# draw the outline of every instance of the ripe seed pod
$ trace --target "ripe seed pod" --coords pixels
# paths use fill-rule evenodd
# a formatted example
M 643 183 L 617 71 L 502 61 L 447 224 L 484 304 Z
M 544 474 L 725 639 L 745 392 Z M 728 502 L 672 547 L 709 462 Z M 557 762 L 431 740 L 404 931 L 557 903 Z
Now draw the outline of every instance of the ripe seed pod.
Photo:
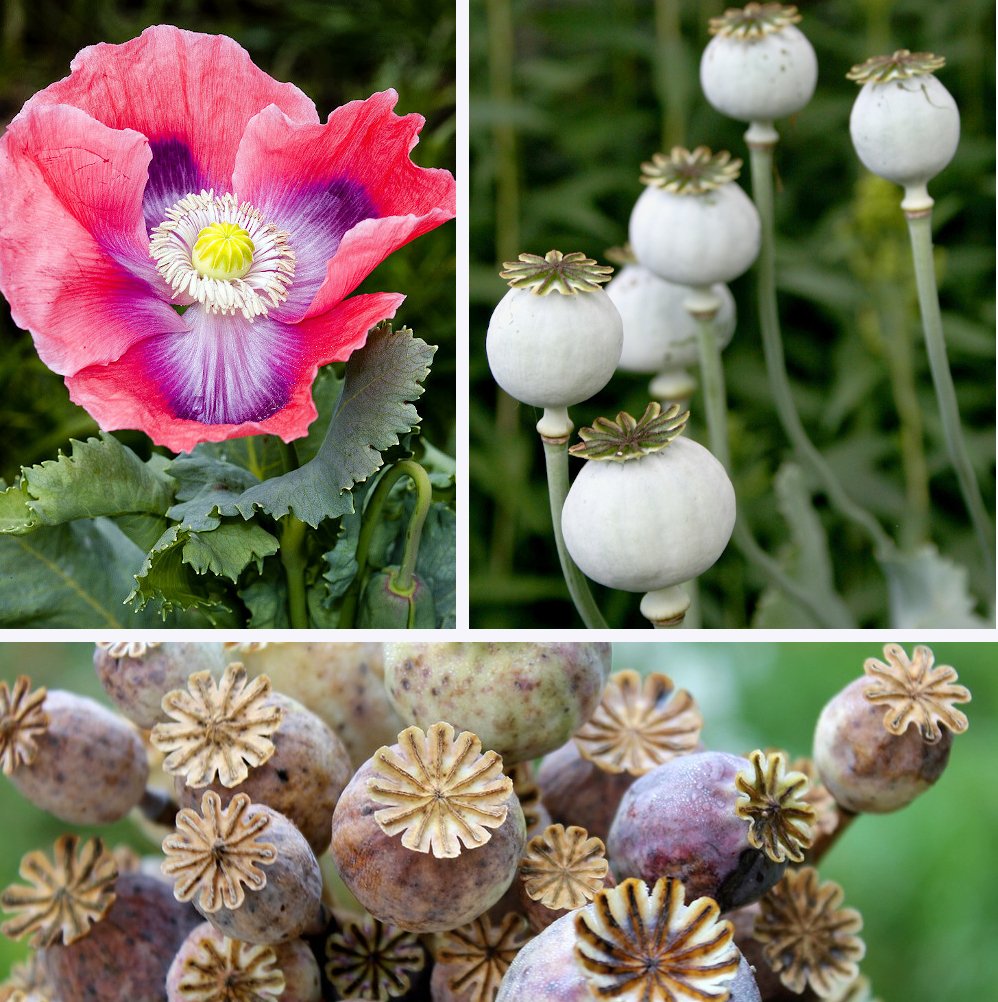
M 298 829 L 286 818 L 264 805 L 252 804 L 246 794 L 237 794 L 226 808 L 216 793 L 205 791 L 199 811 L 183 808 L 177 814 L 176 831 L 163 840 L 163 872 L 175 880 L 174 894 L 178 901 L 192 901 L 199 912 L 227 937 L 255 944 L 273 944 L 290 941 L 321 927 L 322 877 L 316 857 Z
M 608 280 L 611 268 L 599 265 L 577 252 L 566 255 L 551 250 L 545 257 L 522 253 L 517 262 L 506 262 L 500 276 L 507 279 L 511 287 L 495 309 L 488 328 L 486 347 L 489 365 L 496 382 L 514 398 L 529 405 L 546 408 L 563 408 L 588 399 L 605 386 L 616 368 L 624 336 L 618 312 L 599 284 Z
M 296 643 L 258 644 L 254 650 L 237 649 L 236 654 L 252 677 L 267 674 L 275 690 L 296 699 L 318 716 L 340 737 L 354 764 L 363 762 L 382 746 L 393 743 L 405 724 L 391 706 L 384 688 L 384 661 L 381 643 Z
M 889 644 L 884 647 L 885 663 L 871 657 L 864 664 L 865 676 L 853 681 L 827 703 L 817 721 L 814 740 L 814 763 L 826 787 L 840 806 L 851 812 L 887 813 L 904 807 L 936 781 L 948 762 L 953 734 L 966 730 L 968 718 L 953 705 L 971 700 L 968 689 L 956 684 L 957 674 L 950 666 L 933 666 L 933 651 L 923 646 L 916 647 L 910 659 L 900 646 Z
M 591 714 L 598 703 L 610 670 L 610 645 L 589 643 L 438 643 L 422 644 L 390 643 L 385 645 L 385 685 L 392 703 L 403 718 L 425 729 L 440 719 L 479 736 L 484 747 L 498 751 L 507 767 L 543 754 L 565 742 Z
M 499 900 L 513 881 L 526 838 L 525 822 L 510 779 L 502 775 L 500 761 L 493 751 L 480 754 L 481 744 L 475 736 L 465 732 L 455 739 L 453 727 L 442 723 L 433 726 L 427 735 L 414 726 L 399 734 L 399 743 L 381 751 L 361 766 L 339 800 L 333 817 L 331 852 L 339 874 L 352 894 L 375 918 L 413 932 L 440 932 L 470 923 Z
M 581 430 L 582 443 L 572 446 L 569 452 L 589 460 L 570 488 L 562 513 L 562 528 L 567 549 L 580 569 L 591 579 L 612 588 L 663 595 L 667 611 L 650 614 L 645 602 L 641 610 L 654 621 L 671 616 L 681 620 L 689 601 L 676 586 L 704 572 L 720 557 L 731 535 L 735 519 L 735 492 L 723 466 L 708 450 L 681 435 L 688 417 L 676 404 L 664 411 L 653 401 L 639 421 L 622 412 L 614 422 L 600 417 L 591 428 Z
M 639 778 L 624 795 L 607 839 L 608 857 L 617 880 L 633 875 L 650 883 L 665 876 L 681 879 L 690 897 L 705 895 L 715 900 L 725 911 L 755 901 L 779 880 L 787 864 L 775 861 L 749 843 L 749 826 L 736 812 L 738 793 L 735 781 L 739 773 L 752 774 L 752 764 L 742 757 L 720 752 L 704 752 L 676 757 Z
M 393 565 L 373 573 L 366 584 L 358 612 L 357 628 L 412 629 L 421 628 L 432 629 L 435 625 L 435 608 L 432 592 L 420 577 L 412 575 L 410 588 L 402 588 L 398 582 L 399 566 Z
M 755 260 L 760 248 L 761 226 L 757 210 L 745 192 L 735 182 L 742 162 L 726 152 L 714 154 L 703 146 L 691 151 L 676 146 L 668 156 L 657 152 L 650 163 L 643 164 L 641 182 L 647 186 L 632 210 L 629 227 L 629 239 L 637 259 L 647 268 L 670 282 L 695 287 L 729 282 L 743 273 Z
M 120 642 L 98 643 L 94 652 L 94 668 L 101 685 L 123 714 L 139 727 L 147 730 L 168 718 L 161 705 L 163 696 L 169 691 L 183 686 L 190 675 L 200 671 L 210 671 L 215 678 L 220 677 L 226 664 L 221 644 L 198 642 L 164 643 Z
M 713 36 L 704 51 L 700 65 L 700 82 L 708 102 L 722 114 L 746 122 L 768 122 L 797 113 L 811 100 L 817 81 L 817 59 L 811 43 L 794 24 L 802 19 L 796 7 L 770 3 L 749 3 L 742 9 L 730 9 L 724 15 L 710 19 L 710 31 Z
M 850 115 L 850 134 L 859 159 L 871 172 L 906 188 L 904 207 L 912 210 L 931 207 L 932 203 L 925 189 L 926 183 L 950 163 L 959 142 L 960 116 L 954 99 L 932 73 L 944 65 L 945 60 L 930 53 L 914 53 L 900 49 L 891 56 L 874 57 L 850 70 L 848 78 L 862 85 Z
M 0 764 L 14 786 L 36 806 L 71 824 L 103 824 L 121 819 L 142 800 L 148 776 L 147 756 L 140 737 L 130 725 L 94 700 L 61 690 L 29 692 L 29 680 L 22 676 L 11 691 L 0 682 Z

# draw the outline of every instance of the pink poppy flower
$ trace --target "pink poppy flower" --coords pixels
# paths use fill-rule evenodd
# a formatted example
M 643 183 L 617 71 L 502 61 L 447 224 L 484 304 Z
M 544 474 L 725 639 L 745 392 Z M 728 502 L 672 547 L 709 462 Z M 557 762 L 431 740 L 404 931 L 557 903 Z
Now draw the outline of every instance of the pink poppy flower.
M 100 44 L 84 49 L 73 60 L 70 75 L 31 97 L 0 140 L 0 285 L 17 324 L 31 332 L 42 361 L 66 378 L 72 400 L 86 408 L 103 429 L 138 428 L 172 450 L 190 450 L 196 443 L 267 432 L 289 441 L 304 434 L 316 413 L 310 394 L 318 365 L 348 358 L 378 321 L 393 316 L 404 297 L 393 292 L 345 297 L 391 252 L 455 215 L 454 179 L 447 171 L 419 168 L 408 159 L 424 120 L 420 115 L 395 116 L 396 93 L 390 90 L 342 106 L 321 123 L 312 101 L 290 83 L 279 83 L 257 68 L 234 40 L 156 25 L 123 45 Z

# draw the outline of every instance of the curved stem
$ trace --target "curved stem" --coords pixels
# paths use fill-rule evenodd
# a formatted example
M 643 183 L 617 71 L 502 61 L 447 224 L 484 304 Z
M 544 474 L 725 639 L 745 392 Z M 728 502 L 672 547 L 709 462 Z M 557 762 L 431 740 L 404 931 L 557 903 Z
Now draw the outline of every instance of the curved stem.
M 562 435 L 549 437 L 542 433 L 553 530 L 562 573 L 574 605 L 585 626 L 591 629 L 606 629 L 607 625 L 592 596 L 587 580 L 570 556 L 564 542 L 561 521 L 562 511 L 569 487 L 568 442 L 571 426 L 569 421 L 568 430 Z M 546 409 L 545 418 L 551 417 Z
M 955 389 L 949 367 L 942 325 L 932 253 L 931 208 L 906 212 L 911 242 L 918 295 L 927 352 L 948 454 L 957 476 L 964 502 L 970 514 L 986 569 L 986 578 L 989 583 L 989 597 L 993 599 L 995 575 L 994 550 L 994 533 L 963 438 Z
M 698 346 L 700 358 L 702 387 L 711 451 L 730 473 L 731 464 L 727 433 L 727 408 L 723 368 L 717 342 L 714 319 L 707 311 L 695 315 L 698 321 Z M 790 575 L 758 545 L 740 512 L 736 508 L 736 518 L 732 540 L 743 557 L 754 565 L 774 584 L 811 614 L 823 628 L 847 628 L 854 625 L 844 606 L 834 608 Z
M 850 498 L 839 482 L 834 472 L 810 440 L 797 412 L 787 373 L 778 316 L 775 281 L 774 200 L 772 176 L 774 142 L 750 141 L 750 153 L 753 197 L 761 220 L 761 247 L 757 264 L 759 315 L 765 359 L 771 394 L 784 430 L 801 459 L 821 483 L 830 503 L 843 516 L 864 530 L 873 542 L 878 560 L 893 556 L 896 549 L 895 544 L 873 516 Z
M 357 572 L 343 600 L 338 624 L 340 628 L 350 628 L 354 625 L 358 603 L 367 566 L 371 542 L 386 500 L 393 487 L 402 476 L 410 476 L 417 487 L 417 505 L 406 533 L 406 548 L 403 559 L 409 555 L 410 536 L 413 530 L 412 521 L 416 520 L 421 504 L 425 504 L 425 508 L 419 516 L 412 561 L 414 567 L 419 540 L 432 494 L 432 489 L 425 469 L 414 460 L 406 459 L 398 462 L 384 473 L 371 494 L 365 508 L 356 550 Z
M 412 587 L 415 569 L 423 527 L 432 502 L 432 486 L 428 475 L 421 465 L 410 459 L 398 465 L 406 465 L 405 472 L 412 478 L 416 491 L 416 502 L 405 533 L 403 553 L 399 571 L 394 580 L 400 590 L 407 591 Z
M 305 629 L 309 627 L 304 574 L 306 563 L 304 548 L 306 525 L 291 513 L 280 520 L 282 527 L 280 539 L 280 558 L 284 568 L 288 591 L 288 606 L 290 626 L 294 629 Z

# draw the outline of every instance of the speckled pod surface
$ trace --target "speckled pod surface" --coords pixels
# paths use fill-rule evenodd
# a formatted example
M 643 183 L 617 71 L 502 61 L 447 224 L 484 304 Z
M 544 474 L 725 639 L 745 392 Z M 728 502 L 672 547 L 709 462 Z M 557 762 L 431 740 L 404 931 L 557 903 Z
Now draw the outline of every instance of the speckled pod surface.
M 246 780 L 233 788 L 225 788 L 218 780 L 206 787 L 195 789 L 186 786 L 183 775 L 175 779 L 175 790 L 180 806 L 197 809 L 205 790 L 215 790 L 226 806 L 236 793 L 246 793 L 254 803 L 265 804 L 286 817 L 301 831 L 317 856 L 326 850 L 329 843 L 329 827 L 336 801 L 350 779 L 351 765 L 346 749 L 333 731 L 315 714 L 295 700 L 281 693 L 272 692 L 267 698 L 267 705 L 280 705 L 286 713 L 272 739 L 275 749 L 273 756 L 261 766 L 251 769 Z
M 119 820 L 138 804 L 144 794 L 149 770 L 146 752 L 138 733 L 121 718 L 91 699 L 61 690 L 49 690 L 42 707 L 49 718 L 48 730 L 37 737 L 38 753 L 30 765 L 21 765 L 8 777 L 20 793 L 41 809 L 70 824 L 102 824 Z
M 495 1002 L 522 1002 L 529 999 L 533 1002 L 593 1002 L 594 996 L 590 990 L 581 965 L 576 962 L 574 951 L 576 937 L 575 930 L 575 913 L 570 913 L 556 921 L 521 949 L 508 970 L 499 989 Z
M 946 768 L 952 743 L 952 733 L 944 727 L 940 740 L 933 744 L 924 742 L 916 726 L 910 726 L 899 736 L 892 735 L 883 724 L 884 708 L 868 701 L 863 694 L 871 685 L 870 678 L 862 677 L 852 682 L 826 704 L 816 724 L 813 759 L 822 781 L 839 804 L 852 812 L 887 813 L 904 807 L 935 782 Z
M 270 824 L 261 835 L 262 840 L 275 846 L 277 850 L 275 862 L 266 866 L 266 885 L 258 891 L 247 888 L 244 901 L 238 908 L 231 910 L 223 906 L 216 912 L 202 915 L 226 936 L 250 943 L 272 945 L 296 939 L 313 930 L 320 917 L 322 893 L 322 876 L 316 857 L 304 837 L 287 818 L 263 804 L 252 804 L 247 811 L 247 818 L 263 812 L 270 816 Z
M 749 825 L 735 814 L 736 773 L 752 769 L 747 759 L 721 752 L 703 752 L 678 757 L 658 767 L 637 780 L 624 795 L 607 840 L 607 854 L 618 882 L 627 877 L 639 877 L 651 885 L 661 877 L 672 876 L 683 882 L 688 901 L 704 895 L 715 899 L 723 911 L 755 901 L 779 880 L 785 868 L 748 844 Z
M 155 724 L 169 719 L 161 706 L 162 696 L 174 689 L 183 688 L 190 673 L 208 670 L 217 679 L 224 669 L 225 661 L 221 645 L 198 642 L 165 643 L 147 650 L 139 657 L 112 657 L 107 651 L 97 647 L 94 652 L 94 668 L 101 685 L 123 714 L 142 729 L 151 729 Z
M 307 643 L 269 644 L 261 650 L 246 652 L 232 652 L 232 659 L 242 662 L 251 676 L 268 674 L 275 690 L 297 699 L 323 720 L 342 740 L 354 764 L 361 764 L 381 746 L 393 743 L 405 725 L 390 704 L 383 684 L 384 672 L 382 643 L 338 643 Z
M 487 643 L 397 644 L 385 644 L 385 683 L 390 699 L 404 720 L 425 728 L 438 721 L 448 721 L 459 730 L 470 730 L 480 737 L 483 747 L 499 752 L 506 767 L 558 748 L 589 718 L 598 703 L 610 670 L 610 644 L 601 643 Z
M 166 1002 L 166 975 L 172 959 L 189 932 L 201 919 L 191 906 L 175 901 L 170 885 L 138 872 L 118 876 L 115 887 L 116 898 L 108 914 L 92 927 L 88 935 L 68 946 L 56 945 L 45 949 L 45 962 L 48 976 L 59 999 L 77 1002 Z
M 507 799 L 507 820 L 492 832 L 488 843 L 473 849 L 465 849 L 457 857 L 441 858 L 404 847 L 399 837 L 386 836 L 373 816 L 379 806 L 367 794 L 367 780 L 376 774 L 368 761 L 360 768 L 339 800 L 333 819 L 331 851 L 341 878 L 358 900 L 374 917 L 413 932 L 440 932 L 463 926 L 485 912 L 502 897 L 515 875 L 526 837 L 523 814 L 514 793 Z

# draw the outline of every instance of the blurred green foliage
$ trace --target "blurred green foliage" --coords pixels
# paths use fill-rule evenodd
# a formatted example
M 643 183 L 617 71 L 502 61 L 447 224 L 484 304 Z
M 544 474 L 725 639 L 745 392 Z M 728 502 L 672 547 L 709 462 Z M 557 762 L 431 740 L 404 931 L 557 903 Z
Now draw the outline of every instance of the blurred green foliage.
M 322 120 L 337 106 L 392 86 L 399 92 L 398 114 L 418 112 L 428 119 L 412 158 L 421 165 L 455 169 L 455 9 L 447 0 L 371 0 L 362 4 L 342 0 L 146 0 L 5 0 L 0 34 L 0 122 L 7 122 L 34 92 L 68 74 L 71 58 L 84 46 L 103 41 L 120 43 L 138 35 L 147 26 L 163 22 L 194 30 L 231 35 L 247 49 L 256 64 L 279 80 L 290 80 L 313 99 Z M 357 291 L 401 291 L 408 297 L 396 318 L 439 349 L 419 410 L 426 439 L 454 455 L 455 324 L 454 301 L 454 226 L 440 228 L 393 254 Z M 0 443 L 0 475 L 10 483 L 21 467 L 52 458 L 72 437 L 83 438 L 97 429 L 85 411 L 70 403 L 62 379 L 47 370 L 37 358 L 30 337 L 12 324 L 6 303 L 0 300 L 0 426 L 5 430 Z M 151 448 L 144 434 L 123 432 L 118 437 L 145 457 Z
M 956 738 L 949 766 L 938 784 L 902 812 L 859 818 L 820 866 L 823 879 L 834 879 L 844 887 L 846 903 L 862 911 L 867 955 L 861 967 L 884 1002 L 930 1002 L 986 998 L 992 994 L 994 971 L 992 940 L 998 927 L 993 903 L 998 897 L 993 838 L 998 826 L 998 791 L 990 776 L 998 754 L 998 678 L 994 668 L 998 644 L 931 643 L 937 662 L 953 665 L 973 694 L 968 732 Z M 781 746 L 794 755 L 809 755 L 814 724 L 823 703 L 861 672 L 864 659 L 881 656 L 881 643 L 740 643 L 615 644 L 613 667 L 665 672 L 694 695 L 705 716 L 704 740 L 708 747 L 744 754 L 756 747 Z M 29 673 L 35 682 L 100 697 L 89 644 L 5 644 L 0 647 L 0 678 L 10 682 L 20 673 Z M 0 777 L 0 814 L 5 820 L 0 868 L 0 889 L 17 879 L 17 862 L 24 851 L 49 845 L 67 828 L 27 803 Z M 127 821 L 103 831 L 112 844 L 124 839 L 144 853 L 157 851 Z M 12 961 L 24 955 L 25 947 L 0 937 L 0 982 Z
M 995 338 L 994 271 L 994 4 L 989 0 L 944 5 L 928 0 L 821 0 L 803 5 L 802 28 L 819 55 L 819 81 L 814 99 L 797 117 L 777 123 L 777 279 L 783 335 L 794 398 L 808 433 L 850 491 L 905 548 L 931 539 L 944 556 L 968 568 L 976 595 L 988 593 L 976 545 L 946 454 L 924 352 L 900 190 L 865 173 L 854 153 L 846 125 L 857 87 L 844 78 L 849 68 L 867 57 L 904 48 L 942 53 L 948 62 L 938 75 L 962 109 L 962 138 L 955 160 L 931 185 L 944 327 L 969 449 L 990 510 L 994 501 Z M 606 248 L 624 243 L 630 209 L 640 192 L 639 165 L 657 149 L 704 144 L 745 158 L 744 125 L 725 118 L 708 106 L 699 89 L 698 70 L 709 18 L 724 11 L 720 0 L 472 0 L 471 45 L 470 479 L 477 531 L 470 536 L 472 624 L 483 627 L 579 626 L 562 582 L 550 527 L 542 453 L 534 428 L 540 413 L 504 397 L 490 378 L 483 348 L 490 313 L 505 291 L 498 265 L 522 252 L 581 251 L 604 261 Z M 792 565 L 802 551 L 787 527 L 815 520 L 783 515 L 790 502 L 774 490 L 790 451 L 769 398 L 750 273 L 733 284 L 740 322 L 725 356 L 735 486 L 741 510 L 763 548 Z M 836 586 L 859 626 L 886 625 L 888 618 L 886 584 L 864 537 L 829 511 L 816 485 L 805 479 L 802 497 L 813 502 L 834 563 Z M 762 600 L 766 581 L 731 548 L 699 581 L 699 621 L 710 627 L 813 625 Z M 622 409 L 640 414 L 648 400 L 648 377 L 621 372 L 598 397 L 571 410 L 577 428 Z M 610 626 L 645 626 L 636 595 L 594 591 Z M 702 440 L 699 399 L 693 397 L 691 434 Z

